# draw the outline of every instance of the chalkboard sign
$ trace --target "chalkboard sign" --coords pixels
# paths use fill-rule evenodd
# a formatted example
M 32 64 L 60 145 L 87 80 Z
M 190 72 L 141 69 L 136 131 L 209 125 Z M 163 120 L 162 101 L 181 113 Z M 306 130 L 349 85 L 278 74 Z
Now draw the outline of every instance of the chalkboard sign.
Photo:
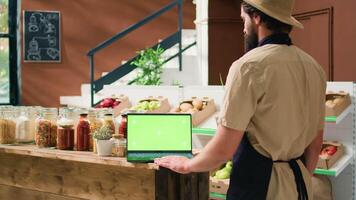
M 61 62 L 60 29 L 60 12 L 54 11 L 24 11 L 23 16 L 23 38 L 24 62 Z

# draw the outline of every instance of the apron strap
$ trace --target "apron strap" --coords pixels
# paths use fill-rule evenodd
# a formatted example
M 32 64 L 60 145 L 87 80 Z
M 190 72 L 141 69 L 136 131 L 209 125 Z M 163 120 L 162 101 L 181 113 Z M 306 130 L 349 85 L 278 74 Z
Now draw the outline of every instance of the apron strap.
M 298 159 L 299 161 L 302 157 L 302 156 L 295 159 L 293 159 L 289 161 L 281 161 L 279 160 L 275 161 L 272 162 L 276 163 L 288 163 L 292 170 L 294 175 L 298 194 L 298 200 L 309 200 L 308 195 L 306 187 L 302 173 L 300 168 L 297 162 Z

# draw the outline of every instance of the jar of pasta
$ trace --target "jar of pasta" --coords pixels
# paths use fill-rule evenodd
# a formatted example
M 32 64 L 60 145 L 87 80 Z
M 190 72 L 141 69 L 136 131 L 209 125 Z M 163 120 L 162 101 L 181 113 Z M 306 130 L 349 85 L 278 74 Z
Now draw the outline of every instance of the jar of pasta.
M 54 147 L 56 146 L 57 134 L 57 127 L 56 122 L 58 114 L 57 112 L 57 108 L 42 108 L 36 120 L 36 132 L 35 141 L 37 146 L 41 148 L 44 147 Z
M 0 112 L 0 144 L 10 144 L 15 143 L 16 133 L 16 124 L 14 120 L 14 112 L 9 109 L 4 110 Z

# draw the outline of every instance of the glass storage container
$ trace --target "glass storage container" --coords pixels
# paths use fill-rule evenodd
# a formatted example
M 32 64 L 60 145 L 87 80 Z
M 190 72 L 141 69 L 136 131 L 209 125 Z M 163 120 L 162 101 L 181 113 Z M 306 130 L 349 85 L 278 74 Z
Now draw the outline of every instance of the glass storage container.
M 79 151 L 88 151 L 89 149 L 89 145 L 90 139 L 89 141 L 90 133 L 90 126 L 89 122 L 87 118 L 87 114 L 82 113 L 81 115 L 80 113 L 80 119 L 77 126 L 77 139 L 76 150 Z
M 123 135 L 119 134 L 114 134 L 112 139 L 111 139 L 113 142 L 112 155 L 116 157 L 125 157 L 126 155 L 126 140 Z
M 3 107 L 1 112 L 0 110 L 0 144 L 10 144 L 15 143 L 16 133 L 16 124 L 14 121 L 14 112 L 10 109 L 4 108 Z
M 94 152 L 95 154 L 96 152 L 96 147 L 95 140 L 93 138 L 93 133 L 99 129 L 101 128 L 102 123 L 100 119 L 99 120 L 100 110 L 96 109 L 90 109 L 88 113 L 88 118 L 90 125 L 90 135 L 89 146 L 89 150 Z
M 57 130 L 57 149 L 64 150 L 73 150 L 74 146 L 74 124 L 73 120 L 68 117 L 69 113 L 69 110 L 64 108 L 63 108 L 61 112 L 60 113 L 60 117 L 58 121 L 57 122 L 58 127 Z
M 32 114 L 28 111 L 30 111 L 28 107 L 20 107 L 19 109 L 19 113 L 20 113 L 16 120 L 16 140 L 19 142 L 26 142 L 33 141 L 34 137 L 33 132 L 31 129 L 31 123 L 30 116 L 28 115 Z
M 58 114 L 57 109 L 58 108 L 42 108 L 36 120 L 36 132 L 35 141 L 37 146 L 41 148 L 44 147 L 54 147 L 56 146 L 57 134 L 57 127 L 56 122 Z
M 111 128 L 109 129 L 111 129 L 113 134 L 115 133 L 115 126 L 113 116 L 113 114 L 109 112 L 106 112 L 103 117 L 102 120 L 102 124 L 103 126 L 107 126 Z

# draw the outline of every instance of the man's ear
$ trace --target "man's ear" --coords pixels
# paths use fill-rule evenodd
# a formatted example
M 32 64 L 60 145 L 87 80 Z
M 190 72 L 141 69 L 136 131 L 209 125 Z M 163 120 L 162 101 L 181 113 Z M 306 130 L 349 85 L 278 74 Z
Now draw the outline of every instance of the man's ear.
M 259 25 L 263 22 L 261 22 L 261 17 L 260 16 L 255 14 L 256 13 L 253 13 L 252 17 L 252 21 L 255 25 Z

